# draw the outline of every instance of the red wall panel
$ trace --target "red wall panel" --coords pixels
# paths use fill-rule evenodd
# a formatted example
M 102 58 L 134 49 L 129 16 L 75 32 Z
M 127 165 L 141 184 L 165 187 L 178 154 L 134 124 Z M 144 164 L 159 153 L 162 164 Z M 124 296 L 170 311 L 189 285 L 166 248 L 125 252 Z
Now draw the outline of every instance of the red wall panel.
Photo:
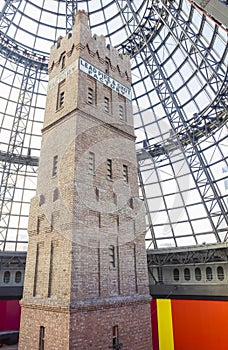
M 171 302 L 171 331 L 170 335 L 173 341 L 174 350 L 209 350 L 213 349 L 228 350 L 228 301 L 203 300 L 166 300 L 165 306 L 168 301 Z M 168 321 L 169 317 L 168 312 L 165 307 L 161 307 L 165 303 L 159 299 L 151 301 L 151 314 L 152 324 L 153 350 L 165 350 L 167 341 L 165 331 L 168 326 Z M 160 322 L 158 328 L 158 315 L 160 315 Z M 159 339 L 162 341 L 159 347 Z
M 213 349 L 226 350 L 228 349 L 227 336 L 228 302 L 224 301 L 193 300 L 172 300 L 172 308 L 173 330 L 174 342 L 175 350 L 206 350 Z

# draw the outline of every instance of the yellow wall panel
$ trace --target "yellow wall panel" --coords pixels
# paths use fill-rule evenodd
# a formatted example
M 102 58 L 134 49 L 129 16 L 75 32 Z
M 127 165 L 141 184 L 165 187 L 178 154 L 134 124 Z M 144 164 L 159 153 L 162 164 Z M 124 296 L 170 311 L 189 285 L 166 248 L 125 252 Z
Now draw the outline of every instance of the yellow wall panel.
M 173 330 L 172 317 L 171 300 L 169 299 L 158 299 L 157 302 L 157 309 L 158 323 L 159 345 L 159 350 L 174 350 Z

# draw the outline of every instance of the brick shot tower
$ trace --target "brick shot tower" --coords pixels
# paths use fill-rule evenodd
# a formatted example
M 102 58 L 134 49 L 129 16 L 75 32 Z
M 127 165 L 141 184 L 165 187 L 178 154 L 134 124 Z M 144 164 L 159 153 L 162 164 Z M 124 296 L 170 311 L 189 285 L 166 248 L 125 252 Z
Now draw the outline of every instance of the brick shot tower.
M 31 202 L 29 221 L 29 240 L 23 298 L 21 302 L 22 309 L 19 350 L 72 350 L 105 349 L 151 350 L 150 301 L 144 240 L 145 226 L 143 206 L 138 196 L 137 168 L 130 88 L 130 57 L 121 56 L 113 47 L 106 46 L 104 36 L 92 36 L 88 23 L 87 13 L 80 11 L 76 14 L 72 33 L 58 41 L 51 49 L 49 68 L 49 80 L 37 186 L 37 195 Z

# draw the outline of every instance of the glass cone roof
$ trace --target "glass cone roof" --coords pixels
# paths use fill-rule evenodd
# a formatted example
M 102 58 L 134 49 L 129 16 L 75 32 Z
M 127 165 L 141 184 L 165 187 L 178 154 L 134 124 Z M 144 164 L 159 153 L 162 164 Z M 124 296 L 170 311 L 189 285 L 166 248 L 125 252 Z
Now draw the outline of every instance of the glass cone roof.
M 147 222 L 146 244 L 147 248 L 160 248 L 222 242 L 227 240 L 228 175 L 227 147 L 227 32 L 224 26 L 209 17 L 192 2 L 187 0 L 179 1 L 121 1 L 95 0 L 91 1 L 23 0 L 6 0 L 0 7 L 0 138 L 1 145 L 0 152 L 0 250 L 27 250 L 27 225 L 30 199 L 34 196 L 48 77 L 47 72 L 47 64 L 50 47 L 60 35 L 64 36 L 71 29 L 73 14 L 76 9 L 85 9 L 89 15 L 89 21 L 93 34 L 104 34 L 111 45 L 116 46 L 119 51 L 131 55 L 132 73 L 132 90 L 137 154 L 139 166 L 140 195 L 144 198 Z

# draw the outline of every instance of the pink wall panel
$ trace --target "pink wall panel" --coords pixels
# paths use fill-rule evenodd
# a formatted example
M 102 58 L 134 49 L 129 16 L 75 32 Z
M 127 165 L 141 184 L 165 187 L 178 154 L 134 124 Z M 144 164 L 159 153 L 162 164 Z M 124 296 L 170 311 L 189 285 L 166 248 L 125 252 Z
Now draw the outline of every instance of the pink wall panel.
M 19 300 L 0 300 L 0 331 L 11 330 L 19 330 L 20 320 L 20 309 Z

